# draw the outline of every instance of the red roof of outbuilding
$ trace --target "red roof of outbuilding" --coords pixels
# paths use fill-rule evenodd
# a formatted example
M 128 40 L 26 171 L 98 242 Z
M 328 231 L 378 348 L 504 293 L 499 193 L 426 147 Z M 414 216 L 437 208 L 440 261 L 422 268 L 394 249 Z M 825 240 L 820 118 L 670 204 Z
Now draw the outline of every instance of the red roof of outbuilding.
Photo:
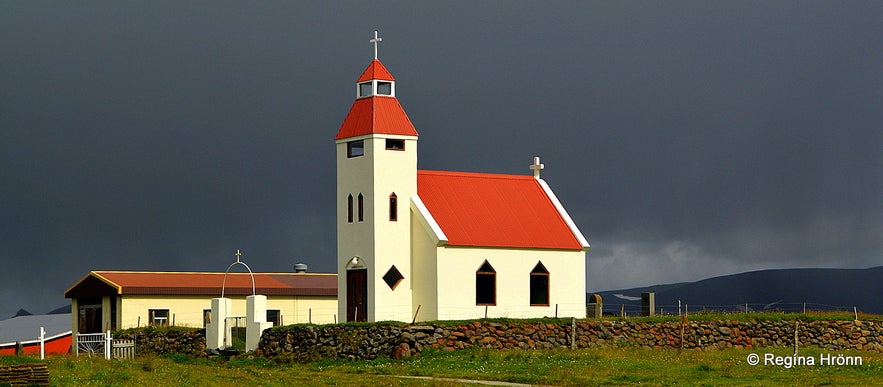
M 139 272 L 117 271 L 92 271 L 64 293 L 67 298 L 80 297 L 79 293 L 93 294 L 101 291 L 94 281 L 99 280 L 105 284 L 105 288 L 115 289 L 115 294 L 160 295 L 205 295 L 220 296 L 223 284 L 225 295 L 252 295 L 252 277 L 247 273 L 229 273 L 224 281 L 224 273 L 202 272 Z M 254 273 L 255 293 L 266 295 L 296 295 L 335 296 L 337 292 L 337 276 L 333 274 L 271 273 Z
M 395 97 L 378 96 L 357 99 L 354 103 L 335 137 L 336 140 L 371 134 L 380 134 L 414 136 L 419 135 L 405 112 Z
M 395 79 L 387 69 L 382 64 L 378 59 L 374 59 L 368 66 L 358 79 L 357 82 L 361 82 L 371 80 L 381 80 L 394 81 Z
M 525 248 L 540 248 L 581 250 L 583 247 L 538 181 L 531 176 L 435 171 L 420 170 L 417 177 L 419 197 L 448 239 L 447 245 Z

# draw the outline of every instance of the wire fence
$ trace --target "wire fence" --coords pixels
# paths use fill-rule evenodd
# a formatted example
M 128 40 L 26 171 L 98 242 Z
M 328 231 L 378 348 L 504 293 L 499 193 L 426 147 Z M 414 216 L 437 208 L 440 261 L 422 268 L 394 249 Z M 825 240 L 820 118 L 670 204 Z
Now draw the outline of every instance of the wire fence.
M 775 302 L 771 303 L 753 302 L 748 302 L 736 304 L 720 304 L 716 305 L 706 304 L 690 304 L 685 302 L 681 304 L 654 304 L 654 315 L 679 315 L 683 313 L 692 314 L 697 313 L 720 314 L 755 313 L 833 313 L 837 312 L 850 313 L 862 313 L 862 310 L 854 306 L 838 305 L 810 302 Z M 620 317 L 639 316 L 645 314 L 645 308 L 639 303 L 617 303 L 604 303 L 602 308 L 604 316 L 616 316 Z

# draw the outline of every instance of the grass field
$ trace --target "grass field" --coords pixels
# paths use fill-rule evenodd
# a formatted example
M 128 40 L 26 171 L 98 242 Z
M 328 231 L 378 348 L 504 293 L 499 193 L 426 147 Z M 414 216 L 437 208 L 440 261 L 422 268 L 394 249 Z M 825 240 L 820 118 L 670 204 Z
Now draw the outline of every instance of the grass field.
M 229 359 L 194 359 L 181 355 L 141 357 L 128 361 L 106 361 L 101 358 L 61 356 L 48 358 L 52 386 L 71 386 L 145 385 L 152 386 L 199 386 L 386 385 L 458 385 L 462 383 L 452 381 L 403 378 L 409 376 L 471 379 L 547 385 L 703 385 L 714 386 L 773 385 L 883 385 L 883 354 L 871 352 L 843 351 L 833 352 L 812 348 L 802 348 L 800 355 L 814 357 L 817 364 L 791 367 L 761 364 L 752 366 L 745 360 L 750 353 L 789 356 L 794 352 L 788 348 L 769 348 L 749 350 L 684 351 L 636 348 L 532 351 L 524 350 L 497 351 L 493 350 L 474 350 L 443 352 L 426 352 L 417 357 L 402 360 L 380 359 L 372 361 L 329 361 L 305 364 L 277 364 L 262 358 L 245 356 Z M 863 365 L 818 365 L 820 355 L 861 357 Z

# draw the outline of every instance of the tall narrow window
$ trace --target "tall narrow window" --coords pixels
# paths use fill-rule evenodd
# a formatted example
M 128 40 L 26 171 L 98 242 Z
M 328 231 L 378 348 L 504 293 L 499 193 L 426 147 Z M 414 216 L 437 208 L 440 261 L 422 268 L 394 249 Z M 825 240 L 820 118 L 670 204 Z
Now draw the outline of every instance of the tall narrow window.
M 364 198 L 361 192 L 358 196 L 358 221 L 361 222 L 364 220 Z
M 350 224 L 351 223 L 353 222 L 354 214 L 354 208 L 353 197 L 350 193 L 347 200 L 348 201 L 347 214 L 347 220 Z
M 549 306 L 549 272 L 540 261 L 539 261 L 530 274 L 530 305 L 535 306 Z
M 393 192 L 389 197 L 389 220 L 392 221 L 397 221 L 397 195 Z
M 496 294 L 495 290 L 496 280 L 496 273 L 493 267 L 492 267 L 486 260 L 476 272 L 476 305 L 496 305 Z

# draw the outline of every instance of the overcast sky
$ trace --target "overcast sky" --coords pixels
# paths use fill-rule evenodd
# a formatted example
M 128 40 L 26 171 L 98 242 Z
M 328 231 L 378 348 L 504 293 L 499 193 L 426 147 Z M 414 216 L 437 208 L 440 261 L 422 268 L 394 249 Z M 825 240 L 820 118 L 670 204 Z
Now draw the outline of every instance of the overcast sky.
M 801 267 L 863 268 L 883 263 L 883 2 L 877 1 L 770 1 L 391 2 L 71 2 L 3 1 L 0 10 L 0 318 L 10 317 L 20 306 L 39 314 L 67 303 L 62 292 L 91 270 L 224 271 L 238 248 L 255 271 L 289 271 L 300 261 L 319 273 L 336 271 L 334 136 L 355 98 L 355 81 L 374 56 L 369 39 L 380 30 L 380 59 L 397 79 L 397 96 L 420 134 L 419 169 L 528 174 L 533 155 L 546 165 L 543 175 L 593 247 L 587 255 L 587 291 L 687 281 L 757 269 Z

